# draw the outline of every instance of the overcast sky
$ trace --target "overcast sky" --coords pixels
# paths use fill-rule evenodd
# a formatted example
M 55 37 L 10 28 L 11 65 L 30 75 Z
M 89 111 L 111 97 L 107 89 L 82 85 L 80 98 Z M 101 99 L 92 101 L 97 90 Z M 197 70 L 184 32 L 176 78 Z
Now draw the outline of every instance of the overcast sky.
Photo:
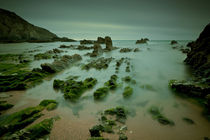
M 43 27 L 55 33 L 59 36 L 65 36 L 76 39 L 94 39 L 99 36 L 109 35 L 114 39 L 133 39 L 135 40 L 143 37 L 147 37 L 154 40 L 169 40 L 173 39 L 182 40 L 192 40 L 196 39 L 205 26 L 210 22 L 210 0 L 56 0 L 0 0 L 0 8 L 6 9 L 14 12 L 31 23 L 35 25 Z

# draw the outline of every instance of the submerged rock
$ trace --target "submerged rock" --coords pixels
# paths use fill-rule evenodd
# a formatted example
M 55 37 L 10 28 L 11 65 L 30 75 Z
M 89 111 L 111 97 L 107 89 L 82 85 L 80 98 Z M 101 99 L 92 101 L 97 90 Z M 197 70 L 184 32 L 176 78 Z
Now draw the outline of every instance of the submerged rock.
M 121 51 L 119 52 L 124 53 L 131 52 L 133 50 L 130 48 L 123 48 L 119 50 Z
M 141 39 L 136 41 L 136 44 L 140 44 L 147 43 L 148 40 L 149 42 L 149 39 L 147 38 L 141 38 Z
M 153 106 L 153 108 L 152 106 L 149 110 L 149 113 L 152 115 L 153 119 L 157 120 L 160 124 L 167 125 L 171 125 L 172 126 L 176 124 L 171 120 L 170 120 L 163 115 L 160 111 L 158 107 Z
M 108 93 L 109 89 L 108 87 L 100 87 L 102 88 L 98 88 L 93 94 L 95 100 L 99 100 L 104 98 Z
M 184 119 L 182 120 L 189 124 L 195 124 L 195 122 L 191 119 L 185 117 L 181 119 Z

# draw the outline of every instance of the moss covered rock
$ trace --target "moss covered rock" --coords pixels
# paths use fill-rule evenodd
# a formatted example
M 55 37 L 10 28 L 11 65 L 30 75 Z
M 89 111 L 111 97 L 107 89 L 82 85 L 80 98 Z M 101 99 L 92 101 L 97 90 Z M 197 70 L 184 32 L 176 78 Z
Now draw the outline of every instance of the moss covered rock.
M 99 100 L 105 98 L 106 95 L 108 94 L 109 88 L 105 87 L 100 87 L 102 88 L 99 88 L 95 91 L 93 95 L 94 95 L 94 98 L 95 100 Z
M 128 86 L 124 88 L 123 97 L 128 98 L 126 97 L 130 97 L 133 93 L 133 88 L 132 88 L 129 86 Z

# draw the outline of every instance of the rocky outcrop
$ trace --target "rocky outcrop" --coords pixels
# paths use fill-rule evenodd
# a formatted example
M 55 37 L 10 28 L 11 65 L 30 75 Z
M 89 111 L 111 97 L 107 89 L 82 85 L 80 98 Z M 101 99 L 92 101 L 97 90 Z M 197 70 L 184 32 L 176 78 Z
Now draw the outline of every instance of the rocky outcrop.
M 178 42 L 174 40 L 172 40 L 170 44 L 172 45 L 177 44 L 178 44 Z
M 113 49 L 112 41 L 111 37 L 107 36 L 106 35 L 105 40 L 106 48 L 104 48 L 108 51 L 114 50 Z
M 105 44 L 105 38 L 99 37 L 98 37 L 96 42 L 100 44 Z
M 63 70 L 69 66 L 69 65 L 81 60 L 82 60 L 82 57 L 80 55 L 76 54 L 75 54 L 71 56 L 67 55 L 65 55 L 59 60 L 55 60 L 53 63 L 49 64 L 51 63 L 47 63 L 41 64 L 41 66 L 42 70 L 50 73 L 55 73 Z
M 210 23 L 209 23 L 202 32 L 199 37 L 195 42 L 190 42 L 188 45 L 191 49 L 192 50 L 187 53 L 187 59 L 186 57 L 185 62 L 191 66 L 194 70 L 194 71 L 197 76 L 201 76 L 203 78 L 207 78 L 207 81 L 210 82 L 210 47 Z
M 80 43 L 81 44 L 94 44 L 94 41 L 93 40 L 89 40 L 83 39 L 85 40 L 81 40 Z
M 147 43 L 148 40 L 149 42 L 149 39 L 147 38 L 141 38 L 141 39 L 136 41 L 136 44 L 140 44 Z

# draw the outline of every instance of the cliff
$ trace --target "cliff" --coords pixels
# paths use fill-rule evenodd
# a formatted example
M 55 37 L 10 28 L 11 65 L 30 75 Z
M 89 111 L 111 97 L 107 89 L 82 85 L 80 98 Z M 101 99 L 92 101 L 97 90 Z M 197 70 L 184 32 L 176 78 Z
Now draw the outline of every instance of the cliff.
M 57 37 L 57 35 L 43 28 L 39 27 L 33 25 L 14 13 L 3 9 L 0 9 L 0 42 L 4 43 L 7 42 L 41 42 L 60 41 L 73 41 L 73 40 L 66 38 L 61 38 Z

